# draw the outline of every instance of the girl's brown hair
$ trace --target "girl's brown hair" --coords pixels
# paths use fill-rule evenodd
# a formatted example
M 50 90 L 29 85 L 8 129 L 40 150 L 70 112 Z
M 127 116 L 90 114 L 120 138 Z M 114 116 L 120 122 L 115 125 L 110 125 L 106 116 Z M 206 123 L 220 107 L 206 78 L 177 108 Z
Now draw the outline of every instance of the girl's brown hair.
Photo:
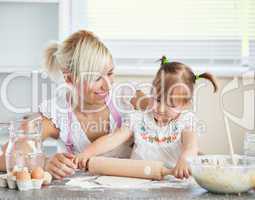
M 167 58 L 164 56 L 160 59 L 161 61 L 161 66 L 157 73 L 155 78 L 154 79 L 153 84 L 154 94 L 158 97 L 156 98 L 161 98 L 163 94 L 167 101 L 169 101 L 168 97 L 170 93 L 170 102 L 173 104 L 181 100 L 182 104 L 186 103 L 192 98 L 195 84 L 198 79 L 205 79 L 212 83 L 214 89 L 214 93 L 217 92 L 218 88 L 217 82 L 215 77 L 211 74 L 206 72 L 198 75 L 195 75 L 191 69 L 191 68 L 186 65 L 182 63 L 176 62 L 168 62 Z M 181 86 L 181 90 L 177 96 L 173 94 L 173 90 L 179 87 L 177 86 Z

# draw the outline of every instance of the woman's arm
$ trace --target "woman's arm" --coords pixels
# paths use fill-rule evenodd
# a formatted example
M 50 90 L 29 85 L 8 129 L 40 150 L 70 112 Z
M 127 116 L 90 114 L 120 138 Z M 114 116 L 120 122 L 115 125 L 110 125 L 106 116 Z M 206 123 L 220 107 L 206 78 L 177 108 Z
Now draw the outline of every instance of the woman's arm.
M 132 132 L 126 127 L 120 127 L 122 128 L 117 129 L 112 133 L 101 137 L 95 141 L 86 148 L 84 150 L 82 153 L 78 154 L 74 160 L 75 164 L 78 164 L 78 167 L 81 168 L 85 168 L 86 166 L 87 159 L 88 159 L 93 156 L 99 155 L 105 153 L 106 153 L 114 149 L 125 142 L 132 137 Z
M 59 129 L 57 128 L 56 127 L 52 121 L 46 117 L 42 115 L 42 140 L 44 140 L 48 138 L 49 137 L 51 137 L 55 139 L 58 139 L 59 135 Z
M 0 155 L 0 171 L 6 171 L 6 167 L 5 154 L 8 143 L 4 144 L 2 147 L 2 151 Z

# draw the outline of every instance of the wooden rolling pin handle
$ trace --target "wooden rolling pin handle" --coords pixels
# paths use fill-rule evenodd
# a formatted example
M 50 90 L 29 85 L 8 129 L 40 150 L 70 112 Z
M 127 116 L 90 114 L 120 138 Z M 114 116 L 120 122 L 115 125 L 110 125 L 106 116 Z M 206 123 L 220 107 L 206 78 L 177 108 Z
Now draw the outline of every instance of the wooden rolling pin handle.
M 175 169 L 171 168 L 162 167 L 161 173 L 163 177 L 167 175 L 173 175 L 174 170 Z

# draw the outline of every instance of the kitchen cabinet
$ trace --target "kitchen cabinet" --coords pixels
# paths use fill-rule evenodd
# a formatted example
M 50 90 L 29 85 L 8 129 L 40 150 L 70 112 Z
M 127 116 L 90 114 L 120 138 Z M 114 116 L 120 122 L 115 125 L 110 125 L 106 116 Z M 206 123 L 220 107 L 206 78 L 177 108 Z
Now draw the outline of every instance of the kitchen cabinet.
M 7 73 L 17 71 L 27 71 L 38 70 L 41 65 L 43 50 L 49 41 L 54 40 L 63 40 L 71 31 L 70 13 L 71 8 L 70 4 L 71 0 L 0 0 L 0 69 L 0 73 Z

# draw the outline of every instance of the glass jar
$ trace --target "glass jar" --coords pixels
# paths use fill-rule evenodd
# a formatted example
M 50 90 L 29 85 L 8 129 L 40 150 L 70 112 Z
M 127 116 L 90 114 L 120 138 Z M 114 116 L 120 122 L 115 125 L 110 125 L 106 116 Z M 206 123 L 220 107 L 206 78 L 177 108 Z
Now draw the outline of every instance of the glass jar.
M 246 134 L 245 132 L 244 140 L 244 144 L 243 149 L 244 151 L 244 155 L 249 156 L 255 156 L 255 132 L 247 132 Z
M 10 122 L 9 127 L 9 140 L 5 155 L 6 159 L 6 168 L 8 174 L 21 170 L 26 169 L 30 171 L 35 167 L 44 167 L 44 157 L 42 149 L 41 130 L 41 117 L 38 115 L 30 115 L 14 121 Z

